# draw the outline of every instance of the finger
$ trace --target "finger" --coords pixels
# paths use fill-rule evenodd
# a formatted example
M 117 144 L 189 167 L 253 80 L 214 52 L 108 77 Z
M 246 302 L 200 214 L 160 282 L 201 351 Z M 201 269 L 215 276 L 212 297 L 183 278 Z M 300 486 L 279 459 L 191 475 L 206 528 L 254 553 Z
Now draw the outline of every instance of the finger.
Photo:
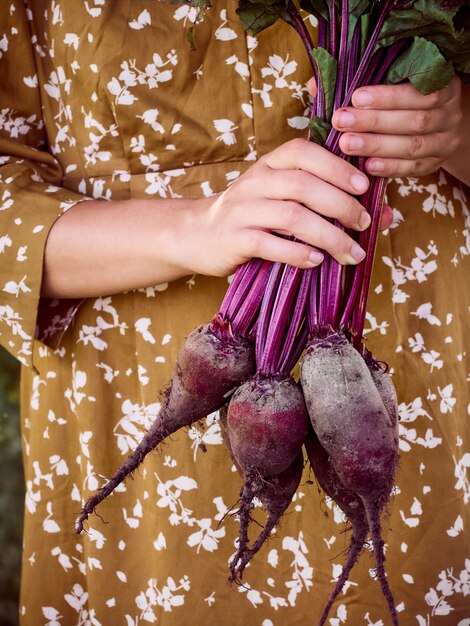
M 285 143 L 278 148 L 261 158 L 259 162 L 269 166 L 273 169 L 291 170 L 296 169 L 303 170 L 352 194 L 362 194 L 367 190 L 369 183 L 367 177 L 351 164 L 313 142 L 298 138 Z
M 371 133 L 344 133 L 340 139 L 340 147 L 346 155 L 391 158 L 400 158 L 412 160 L 417 160 L 432 157 L 444 158 L 456 150 L 461 140 L 455 133 L 434 133 L 427 135 L 390 135 Z
M 306 86 L 308 91 L 312 97 L 315 97 L 317 93 L 317 84 L 315 79 L 316 78 L 312 76 L 308 81 Z
M 381 215 L 380 224 L 379 226 L 380 230 L 385 230 L 390 227 L 393 221 L 393 209 L 388 205 L 384 203 Z
M 420 92 L 410 83 L 405 83 L 397 85 L 381 85 L 369 86 L 360 88 L 353 93 L 352 100 L 353 106 L 361 108 L 376 108 L 385 110 L 410 109 L 432 109 L 441 106 L 453 98 L 459 96 L 461 85 L 460 79 L 454 76 L 449 85 L 441 90 L 425 95 Z
M 280 231 L 288 233 L 294 236 L 299 240 L 321 249 L 329 252 L 341 264 L 356 264 L 364 258 L 365 253 L 346 232 L 312 211 L 295 202 L 287 201 L 259 200 L 256 204 L 255 212 L 253 203 L 244 203 L 243 210 L 250 211 L 251 223 L 248 232 L 257 231 Z
M 319 265 L 323 260 L 323 254 L 319 251 L 303 243 L 291 241 L 282 237 L 260 230 L 253 230 L 244 232 L 244 253 L 247 259 L 252 258 L 259 258 L 274 262 L 286 263 L 293 266 L 301 268 L 310 268 Z
M 441 131 L 445 131 L 458 125 L 461 116 L 459 108 L 454 111 L 449 111 L 447 107 L 439 107 L 441 108 L 428 110 L 424 109 L 416 110 L 389 110 L 345 108 L 336 110 L 332 118 L 332 123 L 335 128 L 343 132 L 351 131 L 358 132 L 392 134 L 400 135 L 427 134 Z
M 393 178 L 399 178 L 411 176 L 423 176 L 435 172 L 441 165 L 444 159 L 433 157 L 428 157 L 430 158 L 413 160 L 405 159 L 380 159 L 372 158 L 366 160 L 365 165 L 366 170 L 372 175 Z
M 302 170 L 268 170 L 263 176 L 263 189 L 259 190 L 259 180 L 251 177 L 246 181 L 244 193 L 249 198 L 259 197 L 261 191 L 263 197 L 273 200 L 284 200 L 295 201 L 298 205 L 302 205 L 323 216 L 336 219 L 346 227 L 361 231 L 368 227 L 370 223 L 370 217 L 361 204 L 356 198 L 319 178 Z

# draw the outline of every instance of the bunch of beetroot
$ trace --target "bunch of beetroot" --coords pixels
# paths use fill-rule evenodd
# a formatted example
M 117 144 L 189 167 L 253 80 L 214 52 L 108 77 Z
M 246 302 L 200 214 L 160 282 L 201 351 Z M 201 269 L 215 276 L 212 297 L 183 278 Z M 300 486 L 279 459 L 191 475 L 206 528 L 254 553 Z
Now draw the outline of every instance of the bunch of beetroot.
M 322 265 L 310 271 L 254 259 L 237 270 L 218 313 L 211 322 L 194 330 L 184 342 L 158 416 L 148 433 L 116 474 L 86 503 L 77 522 L 77 533 L 98 504 L 141 464 L 147 454 L 172 433 L 220 409 L 220 423 L 226 448 L 242 479 L 238 509 L 240 529 L 236 552 L 230 564 L 230 580 L 239 582 L 247 565 L 278 525 L 301 480 L 305 454 L 322 490 L 338 504 L 352 527 L 349 552 L 343 571 L 327 602 L 319 624 L 323 625 L 333 603 L 369 537 L 373 547 L 377 576 L 388 605 L 394 626 L 399 622 L 384 568 L 384 546 L 381 534 L 381 516 L 391 494 L 398 460 L 397 405 L 395 390 L 386 369 L 365 349 L 363 338 L 366 304 L 386 184 L 385 179 L 373 178 L 361 201 L 371 215 L 371 226 L 363 233 L 348 232 L 368 254 L 360 265 L 343 267 L 326 253 Z M 425 94 L 445 86 L 456 72 L 466 78 L 470 73 L 469 2 L 409 0 L 304 0 L 302 7 L 318 19 L 319 45 L 316 49 L 292 0 L 239 0 L 238 12 L 245 28 L 255 35 L 281 18 L 297 30 L 308 52 L 318 89 L 312 108 L 308 137 L 345 159 L 339 148 L 339 133 L 330 126 L 334 108 L 350 105 L 353 90 L 363 85 L 409 80 Z M 254 503 L 260 501 L 267 514 L 265 525 L 253 540 L 248 536 Z M 188 0 L 202 12 L 206 0 Z M 300 358 L 300 382 L 291 375 Z M 361 159 L 353 163 L 362 168 Z

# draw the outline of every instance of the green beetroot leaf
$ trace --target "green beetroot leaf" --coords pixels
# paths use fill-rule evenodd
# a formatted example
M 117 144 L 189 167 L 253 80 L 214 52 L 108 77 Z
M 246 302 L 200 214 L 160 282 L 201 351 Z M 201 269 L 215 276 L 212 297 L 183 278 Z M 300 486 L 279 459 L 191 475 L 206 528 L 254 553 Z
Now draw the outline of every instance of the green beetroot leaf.
M 412 44 L 405 53 L 403 53 L 391 67 L 386 78 L 387 83 L 395 84 L 408 80 L 415 87 L 424 94 L 428 94 L 443 88 L 450 82 L 454 74 L 454 70 L 452 62 L 445 59 L 435 44 L 421 37 L 415 37 Z
M 409 5 L 391 11 L 381 31 L 379 45 L 388 46 L 399 39 L 417 36 L 423 37 L 437 46 L 444 57 L 453 64 L 456 72 L 466 81 L 470 81 L 470 5 L 468 1 L 418 0 Z M 428 86 L 427 93 L 432 89 Z
M 313 116 L 309 121 L 308 127 L 310 132 L 311 140 L 319 145 L 324 146 L 325 143 L 332 128 L 332 125 L 318 116 Z
M 261 0 L 257 2 L 250 0 L 239 0 L 238 7 L 236 11 L 240 18 L 243 27 L 246 31 L 255 36 L 276 22 L 280 18 L 289 21 L 288 13 L 286 9 L 287 1 L 283 0 Z
M 322 18 L 327 21 L 329 20 L 329 0 L 301 0 L 300 5 L 303 10 L 315 16 L 317 19 Z M 335 3 L 338 5 L 338 2 Z
M 453 21 L 459 7 L 465 3 L 446 3 L 439 0 L 415 0 L 415 2 L 405 4 L 405 6 L 390 10 L 380 34 L 380 46 L 388 46 L 398 39 L 419 36 L 429 39 L 436 33 L 444 34 L 448 38 L 454 38 L 456 34 Z

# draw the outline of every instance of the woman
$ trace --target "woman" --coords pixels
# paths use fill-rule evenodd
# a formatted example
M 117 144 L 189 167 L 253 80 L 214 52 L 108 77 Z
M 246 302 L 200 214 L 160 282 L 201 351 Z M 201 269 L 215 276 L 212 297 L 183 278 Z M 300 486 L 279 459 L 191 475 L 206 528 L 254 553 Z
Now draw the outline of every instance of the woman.
M 338 572 L 348 539 L 337 513 L 305 478 L 281 529 L 247 571 L 243 588 L 227 586 L 227 562 L 234 549 L 238 523 L 227 511 L 238 499 L 239 480 L 221 444 L 217 423 L 208 418 L 205 431 L 182 432 L 144 464 L 140 472 L 100 506 L 85 535 L 74 535 L 74 521 L 83 503 L 122 462 L 157 412 L 160 389 L 168 381 L 183 336 L 217 311 L 233 268 L 254 255 L 308 267 L 321 262 L 323 248 L 343 263 L 358 263 L 364 254 L 322 217 L 331 216 L 356 229 L 368 227 L 360 203 L 352 197 L 368 185 L 356 169 L 304 140 L 298 119 L 308 109 L 308 63 L 293 30 L 279 23 L 255 39 L 242 32 L 233 1 L 215 2 L 196 32 L 196 51 L 189 51 L 185 31 L 196 10 L 150 0 L 133 3 L 122 0 L 12 0 L 0 18 L 1 164 L 1 273 L 0 335 L 4 346 L 22 361 L 22 416 L 27 490 L 21 614 L 22 624 L 178 624 L 201 623 L 288 625 L 314 622 Z M 388 201 L 395 211 L 394 228 L 380 241 L 368 319 L 371 350 L 393 367 L 401 405 L 403 443 L 397 493 L 385 525 L 389 576 L 404 623 L 464 624 L 468 613 L 464 586 L 468 485 L 465 474 L 469 432 L 464 420 L 466 364 L 461 316 L 469 312 L 467 213 L 465 189 L 448 171 L 468 183 L 467 143 L 456 152 L 461 134 L 460 82 L 456 80 L 439 94 L 423 97 L 407 85 L 363 90 L 372 100 L 335 114 L 345 153 L 368 155 L 371 173 L 401 178 L 391 186 Z M 331 624 L 387 623 L 387 612 L 376 582 L 368 575 L 373 561 L 364 553 L 335 609 Z M 270 231 L 290 231 L 310 245 L 286 243 Z

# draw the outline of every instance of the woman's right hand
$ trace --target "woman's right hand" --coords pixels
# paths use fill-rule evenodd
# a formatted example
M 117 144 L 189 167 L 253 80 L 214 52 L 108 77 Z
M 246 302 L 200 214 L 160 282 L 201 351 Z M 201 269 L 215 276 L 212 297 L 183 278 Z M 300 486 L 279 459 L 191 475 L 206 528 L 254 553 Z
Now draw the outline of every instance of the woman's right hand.
M 303 268 L 318 265 L 322 259 L 321 250 L 327 251 L 343 265 L 360 262 L 364 254 L 346 233 L 327 218 L 334 219 L 346 227 L 362 231 L 368 224 L 368 216 L 355 196 L 367 190 L 368 179 L 351 165 L 312 142 L 297 139 L 286 143 L 261 158 L 221 194 L 201 199 L 148 197 L 106 201 L 94 199 L 79 203 L 68 210 L 53 225 L 46 243 L 42 289 L 42 296 L 58 298 L 78 298 L 117 293 L 170 281 L 195 273 L 225 277 L 253 256 L 286 263 Z M 382 227 L 390 225 L 390 208 L 383 213 Z M 278 234 L 293 235 L 298 241 L 288 240 Z
M 184 247 L 181 257 L 187 265 L 188 272 L 219 276 L 227 276 L 239 265 L 254 257 L 283 262 L 302 268 L 312 267 L 321 263 L 323 256 L 320 250 L 328 251 L 340 264 L 356 264 L 364 258 L 364 251 L 342 230 L 325 218 L 334 218 L 344 226 L 359 231 L 366 229 L 370 223 L 370 217 L 355 196 L 364 193 L 368 187 L 368 178 L 350 164 L 314 143 L 301 139 L 294 139 L 263 156 L 246 172 L 221 194 L 198 201 L 189 207 L 179 239 Z M 275 233 L 295 236 L 295 242 L 279 236 Z

